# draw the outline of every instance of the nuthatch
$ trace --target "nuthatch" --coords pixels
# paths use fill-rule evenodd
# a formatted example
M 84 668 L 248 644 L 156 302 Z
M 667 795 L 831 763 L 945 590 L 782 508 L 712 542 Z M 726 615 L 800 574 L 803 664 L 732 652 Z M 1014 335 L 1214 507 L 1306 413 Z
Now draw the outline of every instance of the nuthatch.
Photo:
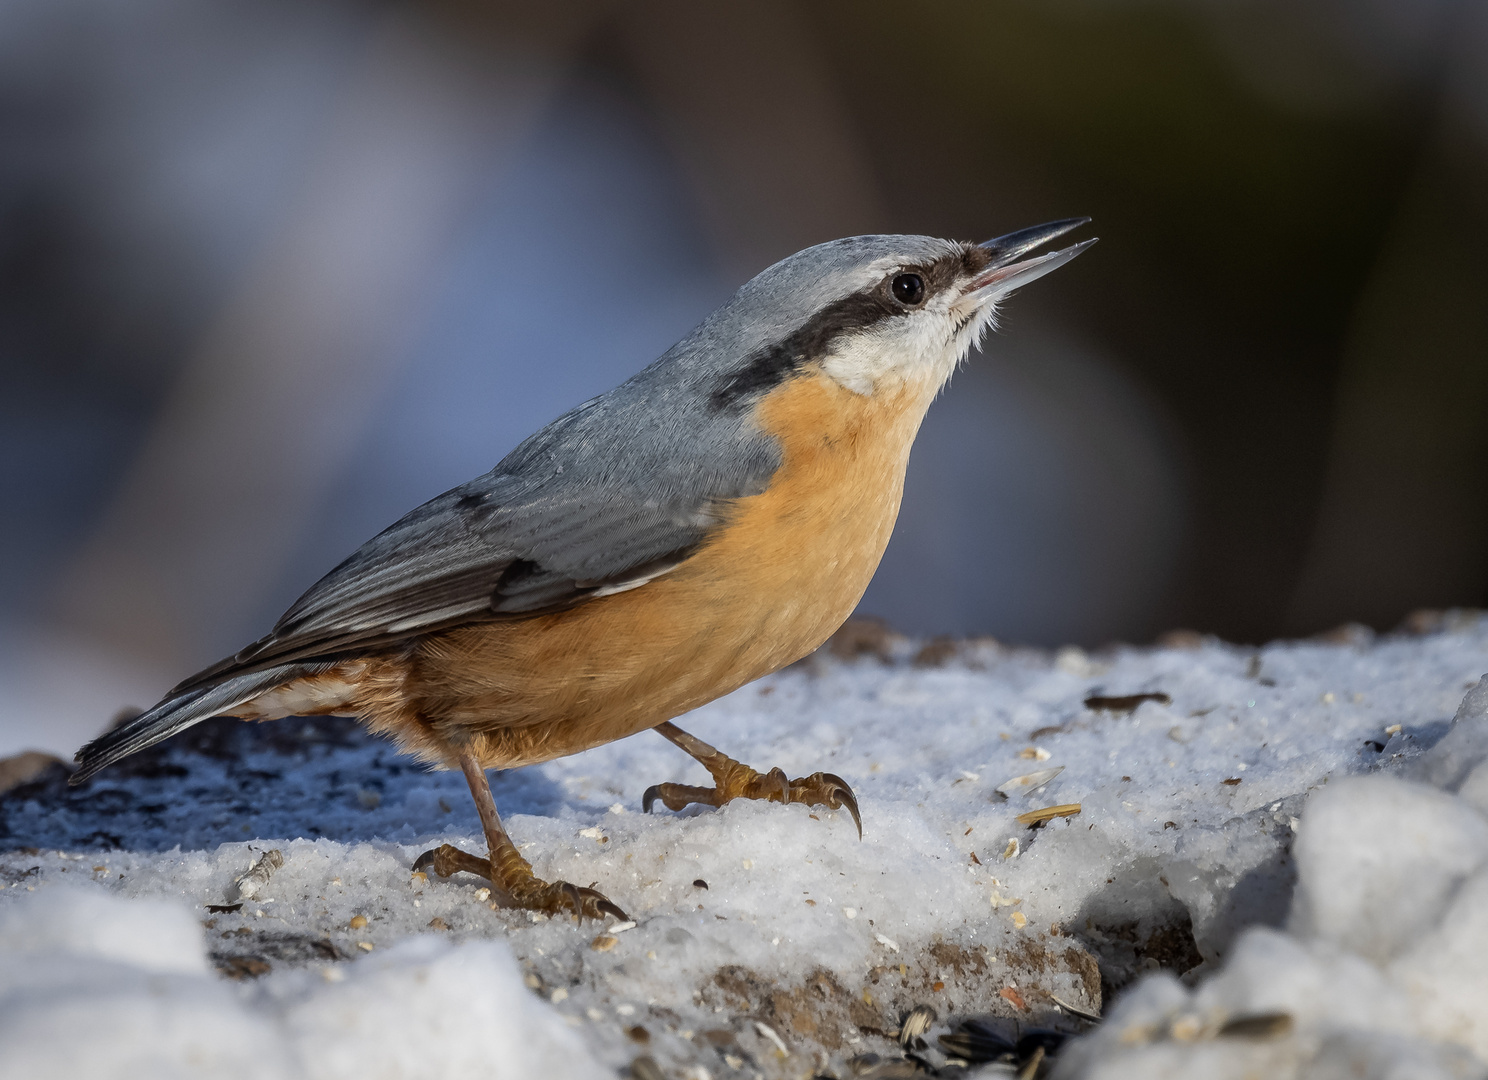
M 285 613 L 269 635 L 175 687 L 158 705 L 82 747 L 72 783 L 211 716 L 266 720 L 295 715 L 350 714 L 427 762 L 463 769 L 480 813 L 489 856 L 479 859 L 446 844 L 417 861 L 444 876 L 461 870 L 487 877 L 510 906 L 596 917 L 624 912 L 595 890 L 539 880 L 501 826 L 484 770 L 544 762 L 653 728 L 704 765 L 716 781 L 713 789 L 661 783 L 645 793 L 672 809 L 751 797 L 859 810 L 849 785 L 829 773 L 789 781 L 779 768 L 761 775 L 669 723 L 674 717 L 793 662 L 820 646 L 854 609 L 881 559 L 896 518 L 911 444 L 931 401 L 990 325 L 1000 298 L 1073 259 L 1094 240 L 1035 257 L 1032 251 L 1089 220 L 1069 218 L 978 244 L 896 234 L 847 238 L 806 249 L 764 270 L 657 361 L 613 390 L 582 404 L 523 442 L 491 471 L 414 509 L 323 577 Z

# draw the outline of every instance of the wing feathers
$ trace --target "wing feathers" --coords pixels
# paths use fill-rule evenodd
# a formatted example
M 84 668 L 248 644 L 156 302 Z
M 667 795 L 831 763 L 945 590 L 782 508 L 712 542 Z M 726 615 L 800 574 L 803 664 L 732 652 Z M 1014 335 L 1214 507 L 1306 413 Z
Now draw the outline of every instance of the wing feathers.
M 690 558 L 725 517 L 732 500 L 763 491 L 781 460 L 774 440 L 751 427 L 746 417 L 707 412 L 704 397 L 682 388 L 677 357 L 670 353 L 626 384 L 575 409 L 517 447 L 496 469 L 413 510 L 332 570 L 292 605 L 267 637 L 181 684 L 173 693 L 187 692 L 278 665 L 398 648 L 413 636 L 478 621 L 532 617 L 642 586 Z

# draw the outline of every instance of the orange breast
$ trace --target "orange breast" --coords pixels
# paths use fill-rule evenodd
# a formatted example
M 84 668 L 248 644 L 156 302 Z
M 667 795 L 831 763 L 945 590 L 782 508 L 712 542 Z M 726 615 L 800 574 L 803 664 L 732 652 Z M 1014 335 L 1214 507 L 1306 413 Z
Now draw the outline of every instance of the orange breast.
M 897 516 L 909 450 L 935 388 L 910 386 L 869 396 L 856 395 L 817 373 L 794 378 L 760 402 L 759 423 L 780 441 L 783 461 L 767 492 L 736 501 L 729 520 L 686 564 L 642 587 L 530 620 L 480 625 L 430 636 L 420 644 L 407 666 L 388 664 L 370 674 L 358 704 L 374 727 L 393 734 L 409 750 L 446 761 L 452 744 L 465 743 L 489 767 L 510 767 L 574 753 L 654 726 L 798 659 L 819 646 L 853 610 L 877 567 Z

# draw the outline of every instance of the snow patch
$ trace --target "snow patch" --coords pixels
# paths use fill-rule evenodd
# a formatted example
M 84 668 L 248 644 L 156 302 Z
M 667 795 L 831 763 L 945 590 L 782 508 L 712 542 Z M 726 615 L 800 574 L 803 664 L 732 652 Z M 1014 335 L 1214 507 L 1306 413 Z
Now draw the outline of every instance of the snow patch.
M 1121 999 L 1101 1029 L 1071 1044 L 1062 1056 L 1054 1077 L 1093 1080 L 1330 1076 L 1488 1077 L 1488 835 L 1488 818 L 1464 796 L 1384 774 L 1341 779 L 1312 798 L 1294 847 L 1298 880 L 1286 932 L 1254 928 L 1244 930 L 1221 970 L 1191 990 L 1167 974 L 1147 979 Z M 1415 762 L 1410 774 L 1462 787 L 1488 756 L 1488 681 L 1486 676 L 1466 698 L 1447 737 Z
M 918 1005 L 935 1010 L 920 1057 L 946 1070 L 939 1037 L 970 1016 L 1081 1033 L 1057 1058 L 1059 1076 L 1268 1075 L 1484 1075 L 1487 997 L 1477 959 L 1488 954 L 1488 689 L 1462 696 L 1488 668 L 1488 619 L 1462 614 L 1439 634 L 1236 647 L 1198 638 L 1172 648 L 1047 653 L 976 642 L 893 642 L 853 661 L 823 654 L 688 715 L 682 726 L 757 768 L 836 772 L 854 786 L 863 812 L 863 841 L 845 811 L 749 802 L 651 815 L 634 812 L 652 782 L 706 783 L 702 769 L 649 734 L 493 780 L 508 829 L 541 876 L 597 886 L 635 918 L 633 929 L 496 909 L 479 879 L 413 874 L 415 857 L 442 842 L 479 850 L 479 825 L 460 776 L 427 771 L 343 721 L 209 722 L 72 790 L 58 767 L 0 797 L 0 1045 L 47 1073 L 333 1076 L 596 1075 L 634 1066 L 637 1075 L 854 1075 L 870 1052 L 893 1061 L 904 1016 Z M 246 899 L 235 882 L 271 849 L 284 862 Z M 1109 998 L 1108 1021 L 1094 1029 L 1058 1003 L 1096 1013 Z M 1020 815 L 1074 805 L 1078 810 L 1030 828 Z M 1011 800 L 996 789 L 1036 773 Z
M 6 908 L 0 926 L 0 1036 L 8 1075 L 116 1078 L 199 1076 L 261 1080 L 356 1077 L 500 1078 L 607 1077 L 572 1030 L 529 992 L 508 947 L 497 941 L 458 946 L 431 936 L 414 937 L 357 964 L 327 969 L 325 975 L 301 971 L 258 987 L 239 987 L 210 973 L 200 923 L 185 903 L 156 900 L 128 900 L 62 886 L 23 896 Z

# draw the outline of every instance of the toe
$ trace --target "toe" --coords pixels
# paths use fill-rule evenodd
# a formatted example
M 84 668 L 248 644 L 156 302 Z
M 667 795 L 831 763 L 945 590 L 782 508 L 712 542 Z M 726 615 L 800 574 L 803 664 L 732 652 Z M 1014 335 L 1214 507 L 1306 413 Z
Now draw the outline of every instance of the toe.
M 672 783 L 664 783 L 650 786 L 642 796 L 643 812 L 650 813 L 654 802 L 659 798 L 666 807 L 674 812 L 679 811 L 694 803 L 717 806 L 719 802 L 718 792 L 712 788 L 704 788 Z
M 439 877 L 446 878 L 460 872 L 467 872 L 490 880 L 492 872 L 489 861 L 485 858 L 472 855 L 447 844 L 423 853 L 415 861 L 412 868 L 416 871 L 425 871 L 431 869 Z
M 753 797 L 786 803 L 791 802 L 791 787 L 789 779 L 783 770 L 778 767 L 774 767 L 764 776 L 759 778 L 758 786 L 760 791 Z

